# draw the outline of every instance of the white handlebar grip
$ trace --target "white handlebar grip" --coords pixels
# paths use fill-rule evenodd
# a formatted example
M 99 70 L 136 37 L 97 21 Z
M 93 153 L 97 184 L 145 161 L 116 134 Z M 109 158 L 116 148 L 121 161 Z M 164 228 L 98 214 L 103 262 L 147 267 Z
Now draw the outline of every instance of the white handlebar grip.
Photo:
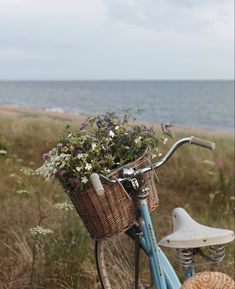
M 208 149 L 214 150 L 216 146 L 214 142 L 213 144 L 213 142 L 202 139 L 192 136 L 191 139 L 191 144 L 197 145 Z
M 102 196 L 104 193 L 104 189 L 102 183 L 101 183 L 99 175 L 96 173 L 92 173 L 92 175 L 90 177 L 91 181 L 96 192 L 98 196 Z

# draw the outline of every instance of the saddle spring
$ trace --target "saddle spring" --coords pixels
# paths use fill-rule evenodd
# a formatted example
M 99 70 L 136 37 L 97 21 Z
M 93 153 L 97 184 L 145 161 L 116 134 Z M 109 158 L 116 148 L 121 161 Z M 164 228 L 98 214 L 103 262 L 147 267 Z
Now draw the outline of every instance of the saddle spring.
M 187 249 L 177 249 L 176 259 L 179 265 L 182 267 L 186 268 L 193 265 L 194 263 L 194 250 L 190 248 L 185 248 Z
M 218 263 L 223 261 L 225 256 L 225 249 L 224 244 L 220 244 L 222 245 L 216 245 L 210 246 L 205 249 L 205 251 L 200 248 L 195 248 L 177 249 L 176 260 L 181 267 L 186 268 L 192 266 L 198 265 L 202 265 L 203 263 L 197 262 L 194 258 L 196 255 L 200 257 L 204 260 L 204 265 L 206 263 L 205 262 L 209 264 Z
M 222 245 L 218 245 L 210 246 L 209 249 L 209 256 L 213 262 L 218 263 L 222 261 L 223 261 L 223 260 L 225 256 L 225 249 L 223 243 Z

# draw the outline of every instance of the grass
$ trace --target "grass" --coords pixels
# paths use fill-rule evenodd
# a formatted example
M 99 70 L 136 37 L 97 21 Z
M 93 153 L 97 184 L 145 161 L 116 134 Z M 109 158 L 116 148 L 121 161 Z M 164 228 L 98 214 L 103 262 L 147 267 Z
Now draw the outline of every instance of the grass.
M 48 182 L 37 177 L 27 176 L 20 171 L 22 167 L 36 168 L 42 163 L 42 154 L 49 150 L 64 130 L 65 124 L 69 123 L 75 130 L 80 125 L 75 121 L 31 115 L 12 116 L 0 116 L 0 150 L 7 150 L 7 155 L 0 154 L 0 288 L 5 289 L 47 288 L 54 289 L 65 288 L 69 289 L 94 288 L 99 288 L 93 253 L 93 244 L 77 214 L 73 210 L 60 208 L 54 204 L 62 203 L 68 200 L 66 195 L 56 182 Z M 174 207 L 180 206 L 186 208 L 197 221 L 214 226 L 219 226 L 233 229 L 234 187 L 234 154 L 232 138 L 211 134 L 210 139 L 216 142 L 218 149 L 214 152 L 191 146 L 185 146 L 178 150 L 163 168 L 159 169 L 158 175 L 161 182 L 157 185 L 160 197 L 160 205 L 153 215 L 154 224 L 159 228 L 159 239 L 172 230 L 171 213 Z M 220 269 L 232 276 L 234 263 L 233 254 L 234 249 L 232 245 L 227 245 L 227 256 L 226 261 Z M 38 226 L 52 230 L 54 234 L 45 233 L 45 235 L 31 234 L 30 229 Z M 175 134 L 175 140 L 186 135 L 182 132 Z M 163 153 L 172 142 L 161 148 Z M 199 137 L 209 138 L 206 134 L 201 132 Z M 171 257 L 174 253 L 170 250 L 167 254 Z

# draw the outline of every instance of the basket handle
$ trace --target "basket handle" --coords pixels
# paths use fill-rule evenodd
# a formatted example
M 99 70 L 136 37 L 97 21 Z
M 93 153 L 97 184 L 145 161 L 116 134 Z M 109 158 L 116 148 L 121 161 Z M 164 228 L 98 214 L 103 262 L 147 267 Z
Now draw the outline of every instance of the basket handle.
M 104 188 L 100 180 L 100 178 L 98 174 L 96 173 L 92 173 L 90 177 L 90 179 L 95 190 L 98 196 L 102 196 L 104 193 Z

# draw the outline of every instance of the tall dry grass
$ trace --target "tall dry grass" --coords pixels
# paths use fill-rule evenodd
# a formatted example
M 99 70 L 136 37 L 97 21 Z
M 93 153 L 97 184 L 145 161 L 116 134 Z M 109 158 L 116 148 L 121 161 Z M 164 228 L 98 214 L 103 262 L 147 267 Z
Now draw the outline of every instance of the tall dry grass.
M 36 168 L 42 163 L 42 154 L 49 150 L 62 134 L 67 123 L 77 129 L 80 124 L 75 121 L 28 115 L 23 116 L 0 116 L 0 150 L 7 150 L 7 155 L 0 155 L 0 285 L 0 289 L 47 288 L 53 289 L 66 288 L 77 289 L 88 288 L 99 288 L 93 253 L 93 242 L 89 237 L 83 225 L 74 210 L 60 208 L 54 204 L 67 202 L 68 198 L 58 184 L 54 182 L 48 182 L 38 177 L 24 175 L 21 170 L 22 167 Z M 217 149 L 214 153 L 192 146 L 186 146 L 179 150 L 158 173 L 161 182 L 158 186 L 160 198 L 160 206 L 153 215 L 154 222 L 158 227 L 159 238 L 172 230 L 171 212 L 174 207 L 181 206 L 187 208 L 194 218 L 201 222 L 228 228 L 233 228 L 234 188 L 234 161 L 233 139 L 212 134 L 211 138 L 217 143 Z M 227 260 L 221 269 L 232 276 L 233 272 L 233 245 L 227 247 Z M 52 230 L 54 233 L 34 234 L 29 230 L 38 226 Z M 171 143 L 170 143 L 160 149 L 164 152 Z M 183 132 L 179 134 L 174 139 L 184 136 Z M 169 252 L 170 258 L 175 253 Z M 209 138 L 202 133 L 201 137 Z

